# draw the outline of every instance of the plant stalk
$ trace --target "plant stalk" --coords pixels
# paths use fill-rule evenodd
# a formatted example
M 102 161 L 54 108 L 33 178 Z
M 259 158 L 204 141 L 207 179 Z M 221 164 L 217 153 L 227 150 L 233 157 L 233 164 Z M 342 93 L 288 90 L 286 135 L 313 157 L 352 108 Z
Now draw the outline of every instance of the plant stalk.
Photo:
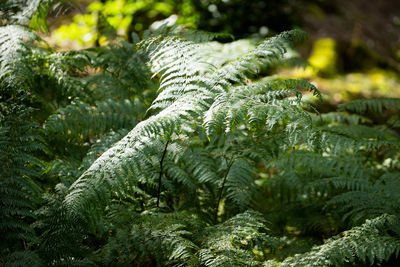
M 169 141 L 167 141 L 161 158 L 160 163 L 160 169 L 158 183 L 157 201 L 157 208 L 159 208 L 159 204 L 161 191 L 161 182 L 163 171 L 163 161 L 165 157 L 167 150 L 167 146 L 168 148 Z
M 217 222 L 218 214 L 219 207 L 221 199 L 222 199 L 222 195 L 225 183 L 226 183 L 227 177 L 229 173 L 231 167 L 233 163 L 233 159 L 231 159 L 228 165 L 228 167 L 224 177 L 222 185 L 220 189 L 217 203 L 215 209 L 214 220 L 215 224 Z

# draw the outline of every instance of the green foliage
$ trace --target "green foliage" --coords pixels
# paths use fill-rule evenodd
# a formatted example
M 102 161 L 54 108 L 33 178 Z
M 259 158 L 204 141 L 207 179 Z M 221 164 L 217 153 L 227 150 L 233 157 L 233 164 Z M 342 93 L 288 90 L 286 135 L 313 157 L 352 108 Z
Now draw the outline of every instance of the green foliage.
M 202 242 L 202 249 L 199 250 L 199 256 L 204 266 L 259 266 L 259 262 L 260 258 L 264 257 L 263 253 L 268 248 L 275 248 L 279 243 L 278 239 L 271 237 L 266 234 L 268 230 L 265 225 L 266 223 L 262 217 L 258 214 L 253 212 L 248 211 L 244 213 L 238 214 L 221 224 L 210 227 L 205 230 L 207 236 Z M 262 253 L 259 256 L 256 252 Z
M 25 64 L 25 58 L 27 53 L 29 53 L 24 44 L 26 42 L 32 41 L 37 36 L 31 32 L 23 26 L 17 25 L 8 25 L 2 27 L 0 32 L 1 58 L 1 66 L 0 64 L 1 72 L 0 77 L 4 83 L 7 83 L 11 85 L 20 83 L 29 82 L 25 80 L 32 76 L 29 72 L 29 70 Z
M 46 20 L 49 12 L 54 12 L 61 13 L 65 7 L 71 4 L 74 0 L 5 0 L 0 3 L 0 8 L 2 11 L 0 17 L 1 20 L 0 23 L 1 26 L 10 24 L 23 25 L 28 25 L 33 29 L 40 31 L 48 31 L 48 28 Z
M 398 99 L 372 99 L 343 104 L 337 112 L 322 114 L 303 95 L 322 101 L 320 91 L 308 81 L 273 76 L 271 67 L 285 63 L 288 49 L 305 38 L 305 33 L 297 30 L 282 33 L 233 54 L 225 53 L 234 45 L 210 43 L 217 35 L 174 27 L 163 27 L 136 38 L 134 43 L 122 41 L 105 46 L 78 51 L 56 52 L 26 26 L 10 24 L 0 27 L 1 74 L 0 159 L 5 167 L 0 170 L 0 203 L 1 265 L 72 266 L 291 266 L 330 266 L 373 264 L 380 265 L 397 260 L 400 244 L 398 197 L 400 164 L 398 121 Z M 219 47 L 212 56 L 206 51 L 208 47 Z
M 0 181 L 0 233 L 2 237 L 0 244 L 2 264 L 8 263 L 11 267 L 14 264 L 29 264 L 38 265 L 39 259 L 36 254 L 28 250 L 37 240 L 36 234 L 30 226 L 34 219 L 33 210 L 37 206 L 40 195 L 40 190 L 33 179 L 40 176 L 40 171 L 43 167 L 39 159 L 34 156 L 36 151 L 44 148 L 39 132 L 38 125 L 27 120 L 29 109 L 21 103 L 2 103 L 1 108 L 1 112 L 2 118 L 0 126 L 0 149 L 2 165 L 0 173 L 1 180 Z M 3 95 L 7 92 L 2 91 Z
M 356 100 L 350 103 L 344 104 L 343 104 L 338 108 L 341 110 L 347 110 L 359 113 L 363 113 L 367 111 L 371 111 L 375 113 L 382 113 L 383 109 L 389 109 L 398 110 L 400 106 L 400 100 L 396 98 L 381 98 L 379 99 L 364 99 Z
M 277 264 L 272 261 L 266 262 L 263 266 L 342 266 L 345 264 L 354 264 L 360 262 L 364 264 L 380 264 L 384 261 L 388 261 L 392 255 L 398 255 L 400 247 L 398 238 L 390 236 L 386 232 L 399 222 L 396 216 L 382 215 L 372 220 L 368 220 L 362 225 L 343 232 L 340 236 L 336 236 L 326 240 L 323 245 L 314 247 L 310 252 L 303 254 L 298 254 L 285 260 L 281 263 Z
M 58 110 L 56 114 L 51 115 L 45 124 L 46 133 L 54 138 L 59 138 L 68 142 L 79 141 L 83 142 L 114 129 L 117 130 L 123 128 L 132 128 L 135 123 L 133 118 L 138 117 L 137 110 L 133 103 L 128 100 L 121 102 L 117 102 L 110 99 L 102 102 L 97 102 L 95 106 L 91 106 L 83 102 L 72 103 L 72 104 Z
M 62 202 L 63 199 L 68 189 L 62 184 L 58 184 L 55 189 L 56 190 L 55 194 L 44 194 L 43 196 L 42 207 L 38 209 L 35 213 L 37 220 L 34 224 L 35 229 L 40 235 L 40 242 L 37 250 L 39 255 L 47 265 L 56 266 L 94 266 L 93 262 L 85 257 L 88 253 L 88 247 L 83 245 L 82 242 L 85 237 L 81 224 L 82 222 L 69 215 Z

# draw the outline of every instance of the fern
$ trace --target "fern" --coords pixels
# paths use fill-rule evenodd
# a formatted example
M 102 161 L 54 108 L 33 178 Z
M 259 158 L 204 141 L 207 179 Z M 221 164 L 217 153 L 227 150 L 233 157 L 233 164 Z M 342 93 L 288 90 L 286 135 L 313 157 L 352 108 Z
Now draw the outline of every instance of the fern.
M 368 99 L 356 100 L 349 103 L 343 104 L 339 106 L 339 110 L 347 110 L 359 113 L 363 113 L 369 110 L 376 113 L 383 113 L 381 112 L 385 109 L 399 110 L 400 100 L 396 98 L 382 98 L 380 99 Z
M 82 222 L 80 222 L 75 218 L 71 218 L 62 203 L 62 200 L 65 195 L 67 188 L 62 184 L 58 184 L 56 187 L 56 194 L 45 194 L 43 197 L 43 206 L 34 213 L 38 218 L 34 225 L 35 229 L 40 235 L 40 245 L 37 252 L 47 265 L 56 266 L 94 266 L 93 262 L 83 256 L 88 255 L 88 248 L 83 245 L 83 235 Z
M 32 41 L 37 38 L 36 35 L 23 26 L 15 25 L 9 25 L 0 27 L 0 50 L 1 54 L 0 61 L 0 71 L 1 69 L 0 79 L 5 83 L 11 85 L 29 83 L 28 79 L 32 76 L 28 66 L 25 65 L 26 59 L 22 55 L 26 56 L 29 51 L 25 45 L 26 42 Z
M 397 258 L 399 249 L 398 177 L 400 165 L 398 122 L 396 99 L 357 100 L 340 106 L 340 111 L 322 114 L 302 96 L 306 95 L 322 101 L 321 93 L 311 82 L 272 75 L 273 68 L 287 63 L 288 52 L 296 42 L 306 38 L 302 31 L 288 31 L 255 44 L 245 41 L 223 44 L 211 42 L 222 35 L 164 26 L 135 39 L 134 43 L 114 41 L 106 46 L 67 52 L 56 52 L 31 30 L 45 29 L 45 19 L 53 1 L 6 1 L 0 29 L 0 91 L 0 159 L 5 167 L 1 169 L 0 230 L 2 236 L 0 257 L 2 265 L 97 266 L 109 265 L 128 266 L 269 266 L 274 264 L 286 266 L 333 266 L 369 264 L 381 265 Z M 234 48 L 245 43 L 241 50 Z
M 396 193 L 399 185 L 397 181 L 398 173 L 387 173 L 381 177 L 373 184 L 368 184 L 367 187 L 354 190 L 336 196 L 329 201 L 328 205 L 334 205 L 340 207 L 339 209 L 345 212 L 344 219 L 351 218 L 353 224 L 371 217 L 378 216 L 384 213 L 391 214 L 398 214 Z
M 3 18 L 7 19 L 9 24 L 28 24 L 35 14 L 42 8 L 44 8 L 44 5 L 48 4 L 49 1 L 45 0 L 23 1 L 24 0 L 16 1 L 11 1 L 7 0 L 2 3 L 2 10 L 6 11 L 3 14 Z M 39 12 L 43 15 L 47 16 L 47 12 Z
M 267 246 L 271 248 L 276 247 L 279 242 L 278 240 L 265 234 L 268 230 L 265 225 L 266 222 L 256 212 L 247 211 L 247 212 L 239 214 L 221 224 L 205 229 L 206 237 L 202 242 L 203 248 L 198 251 L 200 259 L 205 266 L 259 266 L 259 260 L 254 252 L 256 250 L 264 251 Z
M 400 244 L 398 238 L 390 236 L 386 231 L 391 228 L 393 224 L 397 224 L 396 217 L 387 215 L 383 215 L 372 220 L 368 220 L 360 226 L 351 229 L 342 233 L 341 236 L 334 237 L 326 241 L 323 245 L 314 247 L 310 252 L 293 256 L 280 263 L 269 261 L 264 264 L 264 266 L 339 266 L 349 263 L 354 264 L 360 262 L 366 264 L 382 263 L 382 261 L 388 261 L 391 256 L 399 254 Z
M 91 106 L 83 102 L 74 103 L 57 111 L 57 113 L 50 116 L 46 122 L 45 129 L 52 138 L 58 138 L 72 142 L 77 140 L 86 141 L 91 139 L 100 134 L 105 133 L 112 129 L 117 130 L 124 128 L 131 128 L 135 124 L 135 120 L 140 115 L 136 113 L 140 110 L 140 107 L 135 107 L 133 103 L 128 100 L 118 102 L 110 100 L 108 100 L 101 102 L 97 102 L 95 106 Z
M 204 225 L 194 215 L 186 215 L 175 213 L 164 214 L 160 213 L 156 214 L 145 214 L 139 215 L 134 212 L 131 205 L 126 206 L 122 209 L 116 205 L 117 209 L 113 210 L 108 216 L 114 225 L 112 226 L 113 232 L 108 243 L 100 252 L 102 264 L 111 264 L 117 261 L 121 264 L 125 265 L 132 264 L 152 264 L 156 266 L 163 266 L 167 265 L 182 266 L 185 264 L 194 265 L 198 263 L 198 259 L 194 252 L 198 249 L 197 245 L 193 242 L 192 231 Z
M 31 110 L 24 105 L 24 93 L 15 96 L 18 100 L 10 101 L 5 101 L 0 103 L 1 116 L 0 123 L 0 159 L 2 162 L 2 167 L 0 173 L 1 196 L 0 197 L 0 232 L 2 239 L 0 246 L 3 264 L 12 264 L 19 261 L 38 265 L 40 261 L 36 254 L 31 251 L 31 247 L 37 242 L 36 234 L 30 226 L 34 219 L 33 211 L 39 203 L 40 189 L 33 179 L 39 177 L 44 166 L 41 161 L 35 156 L 36 152 L 44 148 L 44 143 L 41 137 L 38 129 L 38 125 L 28 120 Z M 1 89 L 4 96 L 13 93 L 8 90 L 4 90 L 3 83 Z
M 160 86 L 163 91 L 155 100 L 152 108 L 164 108 L 161 112 L 140 123 L 118 144 L 112 149 L 103 154 L 92 166 L 73 186 L 71 192 L 65 201 L 72 204 L 83 188 L 91 188 L 97 190 L 90 178 L 92 172 L 97 173 L 95 180 L 103 182 L 94 182 L 98 185 L 104 182 L 104 176 L 97 171 L 102 169 L 113 176 L 121 177 L 122 173 L 116 170 L 126 169 L 128 176 L 132 176 L 129 172 L 134 171 L 125 167 L 125 158 L 134 157 L 142 158 L 139 148 L 142 139 L 157 136 L 163 136 L 168 139 L 172 133 L 178 130 L 191 131 L 190 127 L 206 110 L 210 105 L 215 90 L 219 91 L 231 81 L 242 82 L 231 76 L 233 72 L 231 71 L 228 76 L 223 78 L 224 68 L 236 68 L 236 75 L 244 77 L 243 69 L 246 64 L 251 64 L 255 67 L 262 62 L 254 61 L 245 63 L 252 55 L 266 56 L 262 50 L 270 51 L 277 58 L 285 51 L 279 49 L 279 45 L 285 40 L 298 34 L 297 32 L 283 34 L 278 38 L 261 44 L 259 48 L 244 57 L 225 66 L 213 73 L 209 77 L 197 75 L 196 64 L 190 67 L 189 77 L 186 71 L 190 64 L 191 60 L 198 62 L 198 57 L 187 52 L 193 45 L 186 41 L 181 42 L 175 37 L 167 38 L 167 42 L 162 39 L 157 42 L 160 37 L 156 37 L 143 44 L 150 58 L 151 62 L 155 60 L 161 61 L 163 68 L 155 71 L 157 73 L 162 72 L 169 66 L 167 60 L 174 64 L 176 68 L 170 68 L 162 76 Z M 115 156 L 119 159 L 117 164 L 124 163 L 119 167 L 110 165 L 109 159 Z M 153 49 L 169 44 L 166 48 L 159 51 Z M 171 86 L 166 86 L 162 83 L 166 80 L 171 81 Z M 175 92 L 179 88 L 184 88 L 180 96 Z M 181 77 L 180 68 L 184 70 L 185 76 Z M 165 104 L 160 106 L 160 97 Z M 131 148 L 122 150 L 122 146 Z M 113 181 L 106 180 L 110 185 Z M 172 96 L 166 98 L 166 94 Z M 176 50 L 180 52 L 171 52 Z

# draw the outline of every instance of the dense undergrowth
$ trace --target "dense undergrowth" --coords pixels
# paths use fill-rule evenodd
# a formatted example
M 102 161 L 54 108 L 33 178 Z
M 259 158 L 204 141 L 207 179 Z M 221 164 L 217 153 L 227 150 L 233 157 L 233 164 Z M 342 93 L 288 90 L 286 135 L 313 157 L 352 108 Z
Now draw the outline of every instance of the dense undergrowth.
M 18 5 L 5 5 L 0 32 L 0 91 L 0 155 L 2 164 L 0 185 L 0 262 L 2 266 L 321 266 L 356 266 L 393 264 L 397 259 L 400 247 L 399 199 L 400 189 L 399 111 L 400 98 L 358 100 L 340 105 L 336 112 L 320 113 L 317 106 L 323 101 L 318 89 L 306 80 L 282 78 L 273 74 L 274 67 L 290 63 L 286 51 L 306 37 L 304 32 L 296 30 L 282 33 L 261 42 L 252 50 L 234 54 L 224 52 L 233 45 L 211 42 L 216 35 L 174 27 L 161 27 L 129 42 L 114 42 L 106 46 L 76 51 L 56 52 L 38 37 L 30 21 L 41 22 L 50 6 L 49 1 L 33 1 L 25 7 L 22 0 Z M 208 53 L 211 46 L 216 53 Z

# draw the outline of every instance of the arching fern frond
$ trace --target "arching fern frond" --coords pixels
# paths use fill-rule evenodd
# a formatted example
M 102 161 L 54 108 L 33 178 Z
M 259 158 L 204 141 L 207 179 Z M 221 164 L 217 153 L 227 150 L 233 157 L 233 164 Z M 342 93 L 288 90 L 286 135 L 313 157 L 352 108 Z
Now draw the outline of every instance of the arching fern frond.
M 363 150 L 377 149 L 383 147 L 397 146 L 398 142 L 397 137 L 389 131 L 384 131 L 376 129 L 363 125 L 348 125 L 344 127 L 342 125 L 338 126 L 333 125 L 329 127 L 321 127 L 322 134 L 321 139 L 325 141 L 325 148 L 335 153 L 340 153 L 340 151 L 351 149 L 358 150 Z
M 285 47 L 288 45 L 293 45 L 299 41 L 303 41 L 306 37 L 306 35 L 303 31 L 293 30 L 292 31 L 284 32 L 276 36 L 266 40 L 261 43 L 253 50 L 242 56 L 236 60 L 230 62 L 223 66 L 215 72 L 211 78 L 214 84 L 221 86 L 229 86 L 233 83 L 237 83 L 242 84 L 246 82 L 248 78 L 248 75 L 256 75 L 262 66 L 267 66 L 277 60 L 282 59 L 282 58 L 286 51 Z

